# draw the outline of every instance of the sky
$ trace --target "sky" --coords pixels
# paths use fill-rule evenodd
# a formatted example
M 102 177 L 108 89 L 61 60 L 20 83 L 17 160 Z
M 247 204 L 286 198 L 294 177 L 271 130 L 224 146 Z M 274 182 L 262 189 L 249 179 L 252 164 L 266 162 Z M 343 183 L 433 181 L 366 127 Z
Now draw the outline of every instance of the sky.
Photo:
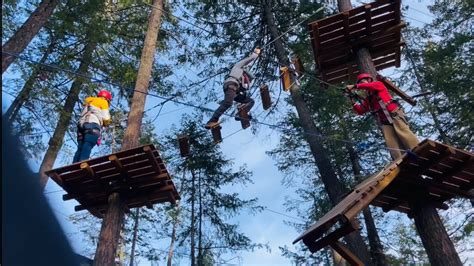
M 253 135 L 250 129 L 239 131 L 241 124 L 228 118 L 223 125 L 222 133 L 224 137 L 237 132 L 237 133 L 226 138 L 220 146 L 227 158 L 233 158 L 236 166 L 246 164 L 249 170 L 253 172 L 252 179 L 254 183 L 245 187 L 231 188 L 238 191 L 241 197 L 246 199 L 257 197 L 259 205 L 265 206 L 269 209 L 254 215 L 243 213 L 234 220 L 239 223 L 240 229 L 256 243 L 268 243 L 272 252 L 261 250 L 241 253 L 239 257 L 232 256 L 225 258 L 227 265 L 291 265 L 290 261 L 282 256 L 278 247 L 286 245 L 292 247 L 291 243 L 300 234 L 295 229 L 285 224 L 284 221 L 302 221 L 307 217 L 297 217 L 296 213 L 286 210 L 284 206 L 287 197 L 295 197 L 294 189 L 283 186 L 281 182 L 283 177 L 276 167 L 274 161 L 265 153 L 278 145 L 279 133 L 264 126 L 260 127 L 261 132 L 257 135 Z M 51 180 L 46 186 L 45 195 L 62 227 L 76 252 L 81 254 L 84 249 L 81 234 L 68 218 L 74 211 L 74 207 L 77 203 L 73 201 L 62 201 L 62 195 L 61 188 Z M 158 120 L 157 136 L 162 136 L 174 124 L 178 125 L 183 114 L 193 112 L 192 108 L 188 108 L 172 103 L 166 103 Z M 411 6 L 406 13 L 406 20 L 416 26 L 422 26 L 432 19 L 426 7 L 426 1 L 408 0 L 401 4 Z M 2 91 L 2 109 L 4 112 L 11 102 L 12 97 Z M 146 109 L 155 105 L 162 100 L 147 96 Z M 381 73 L 388 76 L 396 75 L 396 71 L 393 67 Z M 57 160 L 55 167 L 63 165 L 69 158 L 62 158 L 65 160 Z M 206 104 L 208 108 L 214 109 L 219 105 L 214 102 Z M 147 261 L 141 258 L 139 266 L 152 265 Z M 257 102 L 254 112 L 259 113 L 261 109 L 261 103 Z M 194 75 L 182 71 L 179 75 L 186 75 L 188 79 Z M 38 168 L 38 162 L 31 162 L 33 168 Z M 181 260 L 181 265 L 188 265 L 189 261 Z M 154 117 L 155 108 L 149 117 Z M 215 88 L 215 90 L 221 90 L 220 86 Z M 284 97 L 288 97 L 288 94 L 283 93 Z M 311 50 L 309 42 L 307 48 Z M 354 0 L 352 5 L 357 5 Z M 6 75 L 14 75 L 12 72 Z M 279 86 L 275 86 L 277 91 Z

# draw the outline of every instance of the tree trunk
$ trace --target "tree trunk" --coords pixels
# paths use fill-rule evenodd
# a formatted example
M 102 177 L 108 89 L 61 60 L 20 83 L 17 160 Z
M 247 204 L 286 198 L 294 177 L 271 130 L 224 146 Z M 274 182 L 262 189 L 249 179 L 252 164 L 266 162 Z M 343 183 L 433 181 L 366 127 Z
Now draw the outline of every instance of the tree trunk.
M 99 240 L 94 259 L 94 265 L 115 265 L 115 258 L 120 232 L 120 230 L 124 214 L 123 209 L 122 202 L 119 193 L 114 193 L 109 196 L 108 201 L 108 208 L 103 220 L 99 237 Z
M 366 225 L 369 243 L 371 256 L 375 266 L 376 265 L 379 266 L 388 265 L 378 233 L 376 227 L 372 214 L 369 207 L 368 207 L 363 210 L 364 221 Z M 359 162 L 359 158 L 356 152 L 351 145 L 347 145 L 349 156 L 351 160 L 354 175 L 357 182 L 362 182 L 363 180 L 361 173 L 361 167 Z
M 420 207 L 415 204 L 413 206 L 413 214 L 416 227 L 429 258 L 430 264 L 434 266 L 458 266 L 462 265 L 461 261 L 450 238 L 449 237 L 435 208 L 430 206 L 428 207 L 424 206 Z
M 9 121 L 7 122 L 11 125 L 16 118 L 21 108 L 24 103 L 29 97 L 37 80 L 40 73 L 42 73 L 42 67 L 39 65 L 34 65 L 32 71 L 28 79 L 25 83 L 20 92 L 7 110 L 4 116 Z M 53 37 L 42 57 L 39 61 L 40 64 L 44 64 L 49 56 L 53 51 L 56 43 Z
M 195 266 L 196 265 L 195 256 L 195 195 L 195 177 L 194 170 L 191 170 L 192 178 L 191 200 L 191 230 L 190 234 L 191 240 L 191 255 L 190 253 L 191 259 L 191 266 Z
M 137 147 L 139 143 L 146 96 L 148 89 L 153 63 L 154 56 L 159 29 L 161 25 L 161 18 L 163 6 L 162 0 L 154 0 L 150 16 L 139 68 L 130 111 L 128 117 L 128 124 L 123 139 L 122 150 L 127 150 Z M 119 217 L 121 221 L 116 222 L 108 219 L 104 219 L 95 258 L 95 261 L 102 262 L 95 265 L 113 265 L 114 261 L 113 253 L 115 254 L 117 246 L 115 235 L 119 233 L 124 211 L 122 208 L 109 208 L 106 218 L 109 217 Z M 111 198 L 109 205 L 112 206 L 118 205 L 119 196 Z M 102 229 L 107 228 L 110 232 Z M 115 213 L 109 214 L 110 211 Z M 112 240 L 113 244 L 109 244 Z
M 202 266 L 203 265 L 203 261 L 202 236 L 202 217 L 203 213 L 202 204 L 201 182 L 201 175 L 199 175 L 198 182 L 199 203 L 199 220 L 198 243 L 198 258 L 197 262 L 198 266 Z
M 318 136 L 320 134 L 313 121 L 310 113 L 302 97 L 299 86 L 295 84 L 290 89 L 293 102 L 297 110 L 300 123 L 305 133 L 305 138 L 309 145 L 314 158 L 322 180 L 326 190 L 333 205 L 336 205 L 341 199 L 341 197 L 344 193 L 344 189 L 342 184 L 335 173 L 335 171 L 327 155 L 328 153 L 322 143 L 322 139 Z M 264 6 L 264 11 L 265 21 L 269 29 L 274 45 L 277 57 L 281 64 L 290 65 L 282 42 L 280 38 L 280 33 L 276 25 L 271 8 L 273 6 L 271 0 L 267 0 Z M 345 237 L 349 247 L 366 265 L 371 265 L 370 254 L 366 245 L 359 232 L 355 232 Z
M 138 230 L 139 216 L 140 212 L 140 208 L 137 208 L 135 212 L 134 223 L 133 231 L 132 244 L 130 258 L 130 266 L 133 266 L 134 264 L 135 249 L 137 240 Z
M 22 52 L 28 45 L 35 36 L 44 25 L 53 12 L 53 11 L 59 2 L 59 0 L 43 0 L 35 10 L 26 21 L 15 33 L 2 47 L 2 52 L 4 51 L 9 53 L 18 54 Z M 2 74 L 7 70 L 9 66 L 14 60 L 15 56 L 6 54 L 2 54 Z
M 173 222 L 173 226 L 172 230 L 170 246 L 169 248 L 168 255 L 167 266 L 171 266 L 172 265 L 172 261 L 174 250 L 174 244 L 176 240 L 177 226 L 178 228 L 179 220 L 179 211 L 178 212 L 176 215 L 177 215 L 174 220 Z M 176 209 L 179 210 L 179 204 L 179 202 L 177 202 Z
M 133 148 L 138 146 L 140 137 L 141 127 L 143 117 L 145 102 L 152 70 L 159 29 L 161 25 L 161 18 L 163 6 L 163 0 L 153 0 L 153 7 L 149 19 L 149 23 L 143 49 L 134 92 L 131 104 L 131 108 L 128 117 L 128 123 L 126 131 L 123 138 L 123 144 L 122 149 L 124 150 Z
M 60 111 L 60 115 L 53 135 L 50 139 L 48 148 L 43 159 L 39 170 L 40 176 L 40 184 L 43 189 L 48 181 L 48 176 L 44 173 L 53 167 L 59 151 L 62 146 L 64 137 L 70 124 L 74 107 L 77 101 L 83 84 L 86 78 L 77 76 L 72 85 L 66 98 L 64 106 Z M 89 65 L 91 64 L 93 51 L 95 50 L 97 45 L 96 41 L 89 41 L 85 47 L 82 59 L 79 67 L 78 72 L 85 75 L 88 71 Z

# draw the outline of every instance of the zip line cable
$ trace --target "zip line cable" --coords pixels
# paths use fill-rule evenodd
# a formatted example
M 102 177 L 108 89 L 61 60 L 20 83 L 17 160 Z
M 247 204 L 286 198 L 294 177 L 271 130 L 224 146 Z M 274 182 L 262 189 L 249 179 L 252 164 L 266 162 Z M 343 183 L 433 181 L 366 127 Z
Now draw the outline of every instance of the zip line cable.
M 101 83 L 103 83 L 118 87 L 121 85 L 106 80 L 102 80 L 70 70 L 62 69 L 59 67 L 51 65 L 44 63 L 38 62 L 27 57 L 21 56 L 21 55 L 5 51 L 2 51 L 2 54 L 10 55 L 26 61 L 51 67 L 58 70 L 62 71 L 88 79 Z M 203 111 L 210 112 L 214 112 L 214 110 L 206 107 L 193 104 L 189 102 L 180 101 L 175 99 L 171 99 L 160 95 L 142 91 L 138 90 L 133 90 L 133 91 L 144 94 L 164 100 L 168 100 L 175 103 L 199 109 Z M 351 140 L 341 139 L 323 135 L 323 134 L 311 132 L 303 132 L 305 135 L 318 137 L 319 138 L 347 143 L 354 144 L 358 144 L 360 143 Z M 293 128 L 286 128 L 281 126 L 263 122 L 255 121 L 253 123 L 261 124 L 267 126 L 267 127 L 281 130 L 283 132 L 293 132 L 296 130 Z M 379 145 L 382 149 L 402 151 L 406 152 L 407 150 L 402 149 L 390 148 L 383 145 Z M 233 118 L 233 116 L 226 113 L 222 114 Z

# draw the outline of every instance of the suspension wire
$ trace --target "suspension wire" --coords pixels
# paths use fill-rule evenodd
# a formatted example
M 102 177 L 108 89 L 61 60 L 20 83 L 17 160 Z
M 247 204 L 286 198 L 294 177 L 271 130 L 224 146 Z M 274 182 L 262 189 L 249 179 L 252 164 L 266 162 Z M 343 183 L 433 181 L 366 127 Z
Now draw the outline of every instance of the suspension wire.
M 62 71 L 85 78 L 90 79 L 90 80 L 107 84 L 114 86 L 120 87 L 119 84 L 114 83 L 107 80 L 103 80 L 99 79 L 70 70 L 63 69 L 59 67 L 38 62 L 27 57 L 22 56 L 11 52 L 2 51 L 2 54 L 7 54 L 19 58 L 19 59 L 29 61 L 36 64 L 40 64 L 44 65 L 49 66 L 58 70 Z M 214 112 L 214 110 L 207 107 L 196 105 L 189 102 L 180 101 L 175 99 L 171 99 L 160 95 L 133 89 L 133 91 L 151 96 L 165 100 L 168 100 L 175 103 L 195 108 L 207 112 Z M 354 144 L 358 144 L 358 142 L 353 141 L 345 139 L 342 139 L 324 135 L 319 133 L 309 132 L 304 131 L 303 134 L 310 136 L 314 136 L 319 138 L 347 143 Z M 267 127 L 281 130 L 283 132 L 294 132 L 295 129 L 283 127 L 281 126 L 263 122 L 254 121 L 254 123 L 261 124 L 267 126 Z M 406 152 L 407 150 L 402 149 L 390 148 L 382 144 L 381 146 L 379 145 L 382 149 L 402 151 Z M 233 117 L 234 116 L 224 113 L 225 116 Z

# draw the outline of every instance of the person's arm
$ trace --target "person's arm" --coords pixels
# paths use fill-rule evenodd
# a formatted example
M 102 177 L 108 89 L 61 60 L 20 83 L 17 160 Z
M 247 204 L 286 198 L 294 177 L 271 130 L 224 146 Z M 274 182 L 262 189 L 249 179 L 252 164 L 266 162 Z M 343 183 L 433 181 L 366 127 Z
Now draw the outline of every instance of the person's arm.
M 379 81 L 375 81 L 375 82 L 364 83 L 360 83 L 355 86 L 355 89 L 363 89 L 369 91 L 382 91 L 385 89 L 386 89 L 383 83 Z
M 109 106 L 108 102 L 104 100 L 106 102 L 104 108 L 101 109 L 103 124 L 105 126 L 106 126 L 110 125 L 112 121 L 111 120 L 111 116 L 109 110 Z
M 242 68 L 247 65 L 249 64 L 256 59 L 259 55 L 258 53 L 254 52 L 252 54 L 245 58 L 235 64 L 233 68 Z
M 353 109 L 358 115 L 362 115 L 367 112 L 369 111 L 368 104 L 368 103 L 367 99 L 363 99 L 365 100 L 361 103 L 363 104 L 359 104 L 352 99 L 351 100 L 353 104 Z

